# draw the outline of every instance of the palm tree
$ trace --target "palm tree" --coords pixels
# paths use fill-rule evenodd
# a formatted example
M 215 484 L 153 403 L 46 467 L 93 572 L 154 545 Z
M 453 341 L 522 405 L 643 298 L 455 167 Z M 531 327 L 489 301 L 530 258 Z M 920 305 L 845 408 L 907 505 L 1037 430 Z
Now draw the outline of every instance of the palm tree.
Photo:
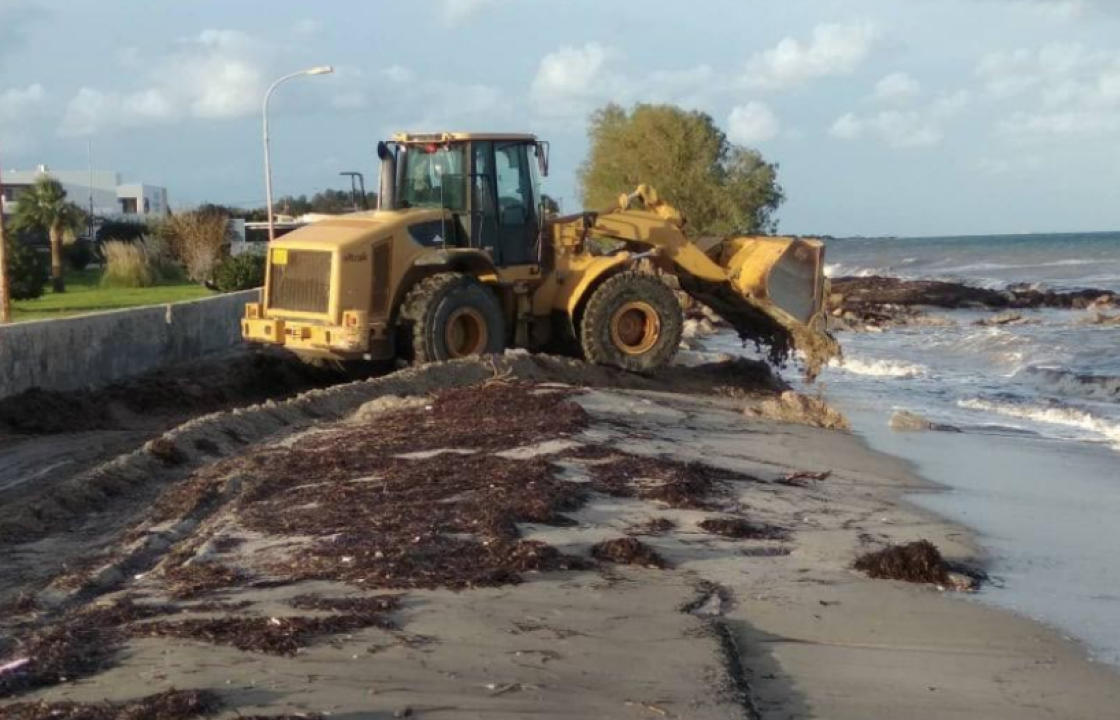
M 57 180 L 45 176 L 38 179 L 32 188 L 17 197 L 18 202 L 13 219 L 13 227 L 17 230 L 41 229 L 47 232 L 50 240 L 52 285 L 55 292 L 64 292 L 65 288 L 62 274 L 63 260 L 63 241 L 67 230 L 75 231 L 81 228 L 84 221 L 84 214 L 80 207 L 66 200 L 66 192 Z

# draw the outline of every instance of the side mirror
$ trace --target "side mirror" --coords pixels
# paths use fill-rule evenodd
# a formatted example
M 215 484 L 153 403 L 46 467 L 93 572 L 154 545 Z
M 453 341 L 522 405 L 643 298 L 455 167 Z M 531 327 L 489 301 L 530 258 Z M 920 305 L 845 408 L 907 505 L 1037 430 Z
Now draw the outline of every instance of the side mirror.
M 544 141 L 538 141 L 536 145 L 537 151 L 537 159 L 541 177 L 548 177 L 549 157 L 550 142 Z

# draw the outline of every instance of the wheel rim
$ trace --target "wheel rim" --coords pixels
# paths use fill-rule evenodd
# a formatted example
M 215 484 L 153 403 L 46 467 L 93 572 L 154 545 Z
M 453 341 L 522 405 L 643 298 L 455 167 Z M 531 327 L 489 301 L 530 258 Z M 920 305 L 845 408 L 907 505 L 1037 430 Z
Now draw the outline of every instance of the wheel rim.
M 449 357 L 454 358 L 480 354 L 487 345 L 488 335 L 486 323 L 481 314 L 473 308 L 460 308 L 452 312 L 448 319 L 445 332 L 445 341 Z
M 610 326 L 611 338 L 614 345 L 626 355 L 639 355 L 649 351 L 656 343 L 660 336 L 661 329 L 660 318 L 655 309 L 648 303 L 641 301 L 631 301 L 621 306 L 612 316 Z

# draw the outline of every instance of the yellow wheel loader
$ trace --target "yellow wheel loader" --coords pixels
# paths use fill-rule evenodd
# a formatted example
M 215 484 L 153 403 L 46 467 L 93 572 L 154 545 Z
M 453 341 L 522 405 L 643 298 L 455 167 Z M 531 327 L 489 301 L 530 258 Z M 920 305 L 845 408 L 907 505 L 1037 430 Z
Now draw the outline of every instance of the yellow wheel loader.
M 646 185 L 620 197 L 616 208 L 561 216 L 546 211 L 539 182 L 548 170 L 548 144 L 529 134 L 465 133 L 399 134 L 377 146 L 381 167 L 378 210 L 331 217 L 287 234 L 269 244 L 263 302 L 247 304 L 241 330 L 246 341 L 283 347 L 303 357 L 342 361 L 403 359 L 424 362 L 502 351 L 508 347 L 572 351 L 592 362 L 645 372 L 670 362 L 680 343 L 683 321 L 676 289 L 709 306 L 736 328 L 742 338 L 769 347 L 769 358 L 778 363 L 800 350 L 810 377 L 838 350 L 825 328 L 826 281 L 823 276 L 823 244 L 818 240 L 784 237 L 687 238 L 683 216 Z

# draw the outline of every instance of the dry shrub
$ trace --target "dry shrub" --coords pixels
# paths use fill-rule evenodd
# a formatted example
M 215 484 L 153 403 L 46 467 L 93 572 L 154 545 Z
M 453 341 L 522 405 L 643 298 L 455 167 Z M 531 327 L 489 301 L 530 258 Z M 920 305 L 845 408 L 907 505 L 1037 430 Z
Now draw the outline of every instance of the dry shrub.
M 185 267 L 188 278 L 199 282 L 209 280 L 215 267 L 220 261 L 230 240 L 227 217 L 222 213 L 210 211 L 194 211 L 171 216 L 160 226 L 159 237 L 166 241 L 171 254 Z
M 935 546 L 926 539 L 904 545 L 893 545 L 885 549 L 860 556 L 854 563 L 855 568 L 876 579 L 892 579 L 918 583 L 933 583 L 941 585 L 947 584 L 949 577 L 949 567 Z
M 117 287 L 148 287 L 155 284 L 157 280 L 147 249 L 143 243 L 133 243 L 118 241 L 107 241 L 102 246 L 105 268 L 101 281 L 103 285 Z

